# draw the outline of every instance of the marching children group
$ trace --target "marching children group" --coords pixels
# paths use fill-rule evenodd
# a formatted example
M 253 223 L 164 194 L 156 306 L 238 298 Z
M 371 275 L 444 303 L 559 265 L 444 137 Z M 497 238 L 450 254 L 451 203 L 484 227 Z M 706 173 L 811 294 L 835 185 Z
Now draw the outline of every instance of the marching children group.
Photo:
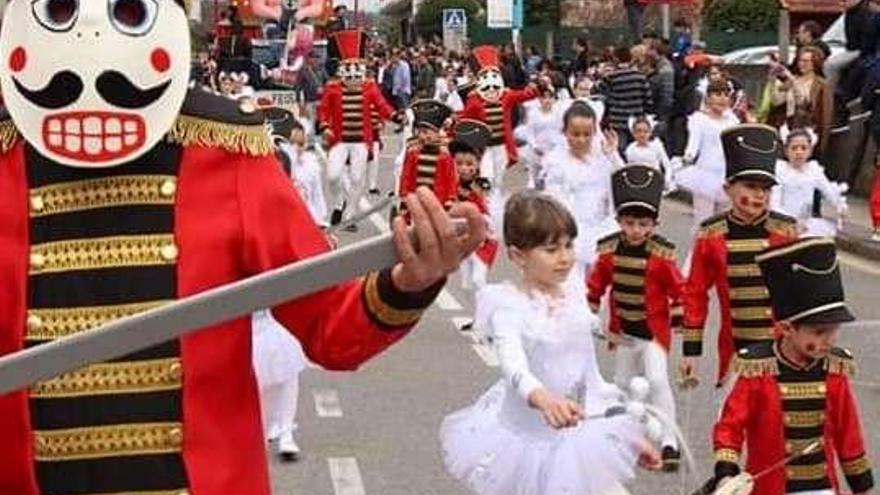
M 558 113 L 544 81 L 515 92 L 504 87 L 491 46 L 473 50 L 483 67 L 460 115 L 441 102 L 420 99 L 409 107 L 414 138 L 408 141 L 395 174 L 395 193 L 403 197 L 421 187 L 431 188 L 445 206 L 462 201 L 474 203 L 496 229 L 480 249 L 461 264 L 460 281 L 475 299 L 476 320 L 461 330 L 478 329 L 496 348 L 503 377 L 473 404 L 446 417 L 439 433 L 447 471 L 479 495 L 624 494 L 636 467 L 677 472 L 682 456 L 675 430 L 676 406 L 668 371 L 669 352 L 679 334 L 683 356 L 678 370 L 684 387 L 697 386 L 711 289 L 715 288 L 720 308 L 717 385 L 728 392 L 712 434 L 716 471 L 699 493 L 744 486 L 759 495 L 832 495 L 838 488 L 837 465 L 854 493 L 869 492 L 874 484 L 849 377 L 855 365 L 851 353 L 833 345 L 840 325 L 854 318 L 846 308 L 834 243 L 829 240 L 802 236 L 818 232 L 803 199 L 817 189 L 842 210 L 842 193 L 826 180 L 819 164 L 808 161 L 813 140 L 806 132 L 791 131 L 783 144 L 773 128 L 752 124 L 736 125 L 718 88 L 709 87 L 704 123 L 695 123 L 687 159 L 697 164 L 682 176 L 695 194 L 697 229 L 684 276 L 678 267 L 676 246 L 658 232 L 662 198 L 672 179 L 670 160 L 651 139 L 651 121 L 637 118 L 630 124 L 635 140 L 621 158 L 617 133 L 603 129 L 589 101 L 573 100 Z M 338 223 L 347 205 L 357 205 L 361 191 L 342 197 L 340 166 L 361 168 L 374 125 L 391 115 L 372 89 L 360 88 L 358 63 L 348 60 L 346 80 L 329 103 L 344 112 L 324 112 L 326 137 L 333 143 L 330 162 L 334 215 L 330 223 Z M 297 456 L 290 399 L 304 361 L 301 356 L 281 374 L 266 361 L 255 366 L 265 381 L 267 435 L 278 439 L 281 455 Z M 504 169 L 517 160 L 509 113 L 514 104 L 541 96 L 529 134 L 530 187 L 501 202 Z M 284 148 L 299 186 L 307 189 L 314 171 L 301 163 L 306 158 L 296 126 Z M 501 243 L 520 276 L 513 282 L 489 284 L 487 279 Z M 602 379 L 592 341 L 597 335 L 606 341 L 616 360 L 613 384 Z M 666 419 L 660 426 L 618 410 L 634 397 L 646 401 Z M 261 321 L 262 341 L 282 349 L 270 332 L 271 321 Z M 504 208 L 501 225 L 491 220 L 491 203 Z M 600 309 L 607 304 L 606 330 L 600 328 Z M 545 127 L 559 125 L 555 144 Z

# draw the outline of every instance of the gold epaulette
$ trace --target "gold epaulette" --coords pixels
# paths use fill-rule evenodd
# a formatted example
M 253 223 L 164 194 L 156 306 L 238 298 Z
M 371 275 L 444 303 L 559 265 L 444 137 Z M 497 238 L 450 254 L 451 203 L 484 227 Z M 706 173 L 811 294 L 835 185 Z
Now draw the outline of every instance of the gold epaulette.
M 220 122 L 184 115 L 180 115 L 166 136 L 168 141 L 185 146 L 191 145 L 220 148 L 229 152 L 257 156 L 266 156 L 273 153 L 274 148 L 267 129 L 264 124 L 256 125 L 243 125 Z
M 710 237 L 727 234 L 728 230 L 727 219 L 727 213 L 722 213 L 704 220 L 700 225 L 698 233 L 698 237 Z
M 672 260 L 676 260 L 675 244 L 667 239 L 659 235 L 654 235 L 648 240 L 647 244 L 648 252 L 652 255 L 665 259 Z
M 15 144 L 19 137 L 19 133 L 12 120 L 7 115 L 7 119 L 0 121 L 0 153 L 4 154 L 9 152 Z
M 825 366 L 827 371 L 830 373 L 844 375 L 849 377 L 855 375 L 856 371 L 856 364 L 853 355 L 848 349 L 839 347 L 833 347 L 827 357 Z
M 773 348 L 773 342 L 763 342 L 746 347 L 740 350 L 734 358 L 731 368 L 734 373 L 746 378 L 754 378 L 771 375 L 779 375 L 779 370 L 777 358 Z
M 769 232 L 784 236 L 795 238 L 798 238 L 797 220 L 794 218 L 779 212 L 771 211 L 766 222 L 766 228 Z
M 620 233 L 616 231 L 616 233 L 606 236 L 601 239 L 597 242 L 597 254 L 603 254 L 614 253 L 616 250 L 619 243 Z

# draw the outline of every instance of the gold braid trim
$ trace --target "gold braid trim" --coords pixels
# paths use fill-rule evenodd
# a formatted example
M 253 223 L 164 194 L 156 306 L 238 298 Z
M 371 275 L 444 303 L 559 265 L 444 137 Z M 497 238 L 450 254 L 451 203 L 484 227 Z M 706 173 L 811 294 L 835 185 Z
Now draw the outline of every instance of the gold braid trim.
M 634 257 L 619 255 L 615 255 L 613 259 L 615 266 L 625 268 L 640 269 L 644 270 L 647 265 L 647 259 L 645 258 Z
M 162 454 L 180 452 L 183 441 L 182 423 L 169 422 L 167 423 L 142 423 L 50 430 L 39 430 L 34 432 L 34 459 L 40 461 L 58 461 L 92 459 L 112 457 Z
M 364 290 L 366 309 L 379 321 L 383 324 L 389 327 L 399 327 L 413 325 L 418 321 L 424 310 L 422 309 L 399 309 L 392 306 L 383 299 L 378 286 L 378 272 L 372 272 L 366 278 L 364 284 Z
M 12 120 L 7 120 L 0 123 L 0 152 L 5 153 L 9 152 L 18 139 L 19 133 Z
M 137 236 L 118 236 L 65 240 L 32 245 L 30 260 L 30 275 L 79 270 L 90 270 L 121 267 L 140 266 L 170 265 L 175 263 L 178 255 L 173 235 L 159 234 Z
M 786 469 L 786 473 L 788 480 L 810 480 L 821 479 L 827 476 L 827 466 L 825 462 L 806 465 L 789 465 Z
M 682 333 L 683 339 L 686 342 L 702 342 L 703 333 L 703 329 L 693 328 L 685 328 Z
M 268 131 L 264 125 L 239 125 L 213 121 L 185 115 L 180 115 L 166 136 L 168 141 L 186 146 L 191 145 L 210 147 L 218 147 L 232 153 L 237 153 L 255 156 L 263 156 L 270 155 L 274 150 Z
M 175 201 L 176 177 L 166 175 L 131 175 L 129 176 L 118 176 L 61 183 L 35 188 L 30 190 L 31 216 L 36 217 L 117 206 L 144 205 L 173 205 Z
M 645 276 L 640 276 L 621 273 L 614 273 L 612 277 L 613 282 L 619 283 L 623 285 L 634 287 L 640 287 L 644 285 Z
M 29 310 L 27 314 L 27 339 L 40 341 L 51 340 L 71 335 L 88 330 L 118 319 L 156 308 L 172 301 L 168 300 L 156 300 L 143 302 L 114 305 L 59 308 L 34 308 Z
M 738 451 L 728 448 L 720 448 L 715 450 L 714 455 L 715 461 L 719 462 L 723 462 L 738 463 L 740 455 Z
M 755 378 L 770 375 L 774 376 L 779 374 L 778 362 L 775 356 L 769 358 L 759 359 L 749 359 L 735 356 L 732 365 L 732 371 L 746 378 Z
M 675 249 L 660 243 L 655 240 L 648 240 L 648 250 L 651 254 L 667 260 L 676 260 Z
M 29 396 L 33 398 L 58 398 L 105 395 L 158 392 L 179 389 L 182 385 L 182 367 L 179 359 L 175 358 L 115 363 L 105 363 L 89 366 L 34 385 Z
M 863 474 L 871 469 L 870 463 L 865 455 L 862 455 L 855 459 L 847 461 L 841 461 L 841 468 L 846 476 L 857 476 Z
M 778 234 L 783 236 L 798 238 L 797 224 L 789 219 L 787 218 L 775 218 L 771 216 L 766 223 L 766 231 Z
M 826 361 L 825 366 L 826 370 L 830 373 L 844 375 L 848 377 L 856 376 L 856 364 L 854 360 L 850 358 L 829 354 Z

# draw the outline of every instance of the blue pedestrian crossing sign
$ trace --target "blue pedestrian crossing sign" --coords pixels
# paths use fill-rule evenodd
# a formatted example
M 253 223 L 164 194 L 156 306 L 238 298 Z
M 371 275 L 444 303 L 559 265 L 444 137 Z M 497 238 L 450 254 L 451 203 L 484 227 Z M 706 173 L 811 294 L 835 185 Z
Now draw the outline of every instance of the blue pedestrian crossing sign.
M 443 25 L 445 29 L 464 30 L 467 24 L 467 20 L 466 11 L 463 9 L 443 9 Z

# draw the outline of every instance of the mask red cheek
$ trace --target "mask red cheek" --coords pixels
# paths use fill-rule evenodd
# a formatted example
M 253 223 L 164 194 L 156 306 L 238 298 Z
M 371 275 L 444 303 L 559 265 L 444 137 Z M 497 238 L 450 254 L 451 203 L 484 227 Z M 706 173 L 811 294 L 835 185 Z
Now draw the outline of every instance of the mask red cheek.
M 11 53 L 9 57 L 9 67 L 11 71 L 17 73 L 22 71 L 26 67 L 27 59 L 27 55 L 26 51 L 23 47 L 19 46 L 14 49 Z
M 157 48 L 151 53 L 150 60 L 151 66 L 158 72 L 163 73 L 168 71 L 170 67 L 171 63 L 170 56 L 166 50 L 161 48 Z

